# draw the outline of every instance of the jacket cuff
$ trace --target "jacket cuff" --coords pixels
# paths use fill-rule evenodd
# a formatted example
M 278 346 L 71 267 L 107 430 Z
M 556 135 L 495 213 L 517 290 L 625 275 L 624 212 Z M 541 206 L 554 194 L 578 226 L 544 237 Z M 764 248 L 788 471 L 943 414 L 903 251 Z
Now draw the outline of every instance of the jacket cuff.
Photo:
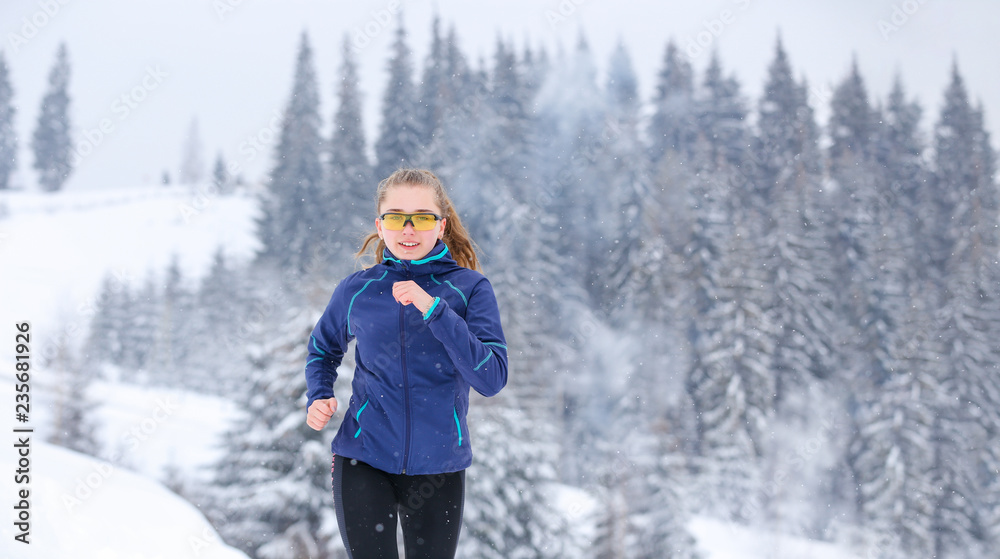
M 433 302 L 431 306 L 426 313 L 423 314 L 423 318 L 425 321 L 429 319 L 432 314 L 437 307 L 440 301 L 440 297 L 435 297 Z

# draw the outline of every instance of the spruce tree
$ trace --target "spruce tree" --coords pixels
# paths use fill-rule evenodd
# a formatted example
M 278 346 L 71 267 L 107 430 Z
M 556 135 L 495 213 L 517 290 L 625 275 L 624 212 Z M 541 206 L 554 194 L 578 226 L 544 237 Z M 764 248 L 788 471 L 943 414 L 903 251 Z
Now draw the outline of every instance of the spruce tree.
M 948 396 L 937 409 L 935 483 L 941 490 L 934 516 L 935 543 L 934 552 L 941 556 L 989 546 L 985 513 L 991 498 L 983 491 L 984 469 L 997 464 L 986 449 L 999 429 L 996 408 L 1000 401 L 995 367 L 997 351 L 993 339 L 1000 320 L 1000 301 L 994 287 L 1000 279 L 995 260 L 1000 243 L 995 225 L 1000 204 L 994 179 L 996 160 L 980 111 L 970 103 L 956 63 L 938 123 L 935 127 L 935 159 L 940 210 L 946 212 L 938 226 L 943 227 L 945 258 L 942 271 L 942 305 L 936 312 L 933 336 L 940 359 L 935 371 Z
M 420 95 L 417 104 L 418 129 L 421 148 L 426 149 L 431 143 L 440 130 L 447 104 L 454 101 L 449 94 L 449 82 L 453 77 L 448 74 L 447 53 L 447 45 L 440 29 L 440 17 L 435 15 L 432 23 L 430 48 L 423 69 L 422 79 L 419 87 Z
M 118 278 L 109 273 L 104 276 L 99 293 L 94 305 L 94 312 L 90 322 L 87 346 L 86 361 L 91 366 L 106 364 L 120 365 L 125 361 L 126 347 L 126 335 L 131 329 L 130 297 L 128 287 Z
M 233 185 L 233 180 L 228 171 L 223 154 L 219 152 L 214 163 L 212 173 L 212 181 L 219 194 L 223 195 L 231 193 Z
M 693 155 L 698 134 L 694 94 L 694 79 L 693 70 L 690 63 L 676 47 L 671 40 L 667 45 L 662 68 L 657 77 L 656 94 L 653 100 L 654 112 L 649 125 L 648 133 L 650 140 L 651 158 L 654 163 L 659 162 L 669 150 L 689 156 Z
M 96 377 L 94 367 L 86 367 L 65 343 L 59 343 L 56 349 L 56 353 L 49 363 L 56 375 L 53 379 L 54 397 L 52 406 L 53 414 L 48 442 L 92 456 L 99 456 L 102 450 L 97 434 L 97 426 L 94 416 L 97 407 L 89 391 L 92 382 Z
M 423 155 L 428 166 L 447 184 L 452 186 L 451 194 L 455 202 L 469 208 L 468 200 L 478 195 L 476 182 L 466 180 L 475 170 L 487 95 L 485 84 L 477 84 L 473 72 L 459 46 L 455 31 L 453 27 L 441 47 L 443 60 L 434 64 L 442 66 L 436 73 L 438 82 L 436 106 L 440 113 L 436 119 L 437 125 Z M 475 229 L 474 219 L 464 224 Z
M 747 113 L 746 103 L 740 92 L 739 82 L 733 77 L 724 77 L 718 53 L 714 53 L 706 70 L 698 103 L 698 128 L 709 148 L 708 159 L 712 169 L 724 164 L 738 166 L 747 148 L 749 133 L 746 121 Z
M 13 101 L 13 90 L 10 83 L 9 70 L 4 54 L 0 51 L 0 190 L 5 190 L 11 188 L 10 177 L 16 168 L 17 160 L 17 137 L 14 127 L 14 118 L 16 111 Z
M 337 92 L 338 106 L 333 123 L 333 135 L 330 143 L 328 173 L 329 194 L 326 198 L 327 215 L 338 215 L 338 219 L 331 223 L 327 219 L 327 228 L 333 230 L 331 237 L 333 253 L 347 257 L 355 250 L 352 241 L 371 228 L 374 215 L 373 193 L 377 183 L 367 157 L 361 106 L 361 95 L 357 88 L 358 78 L 357 67 L 349 39 L 345 37 L 342 50 L 342 61 Z
M 477 457 L 467 473 L 467 492 L 462 535 L 459 541 L 459 556 L 489 559 L 503 559 L 512 557 L 535 558 L 570 558 L 576 556 L 567 549 L 569 529 L 558 510 L 554 508 L 548 492 L 556 482 L 555 458 L 552 445 L 547 442 L 554 437 L 551 428 L 530 419 L 515 407 L 482 402 L 470 410 L 470 421 Z
M 283 119 L 279 142 L 275 152 L 275 166 L 271 173 L 266 192 L 261 198 L 262 216 L 258 221 L 258 233 L 262 246 L 257 260 L 281 269 L 299 272 L 305 271 L 314 256 L 329 253 L 330 234 L 326 225 L 330 217 L 324 214 L 322 201 L 325 194 L 325 180 L 321 154 L 324 148 L 320 132 L 319 97 L 311 48 L 307 35 L 302 33 L 291 95 Z
M 641 224 L 644 198 L 650 186 L 651 173 L 647 159 L 642 156 L 644 145 L 641 138 L 639 109 L 641 105 L 638 89 L 638 82 L 629 56 L 623 44 L 619 43 L 611 57 L 605 89 L 608 109 L 600 138 L 594 149 L 594 166 L 599 167 L 602 173 L 597 180 L 603 182 L 612 202 L 600 210 L 608 224 L 604 246 L 606 252 L 592 252 L 596 259 L 595 269 L 599 271 L 595 279 L 597 307 L 622 322 L 628 314 L 628 302 L 632 297 L 628 290 L 634 284 L 633 279 L 639 262 L 641 245 Z
M 71 126 L 69 112 L 70 100 L 68 90 L 70 74 L 67 46 L 63 42 L 59 48 L 55 64 L 50 72 L 48 80 L 48 90 L 43 98 L 35 131 L 32 140 L 32 148 L 35 160 L 34 167 L 39 173 L 39 184 L 44 191 L 52 192 L 60 190 L 72 171 L 73 164 L 71 138 Z
M 375 147 L 377 161 L 375 171 L 376 178 L 380 180 L 388 176 L 398 168 L 408 166 L 418 166 L 426 163 L 413 159 L 420 154 L 422 146 L 421 139 L 423 135 L 418 118 L 417 90 L 413 82 L 414 71 L 411 51 L 406 42 L 406 31 L 400 23 L 392 49 L 392 54 L 389 61 L 389 78 L 384 89 L 382 101 L 382 112 L 378 138 Z
M 225 454 L 215 466 L 214 481 L 201 495 L 198 503 L 224 539 L 255 559 L 295 559 L 305 557 L 320 559 L 338 559 L 344 556 L 330 493 L 330 458 L 329 439 L 338 427 L 336 419 L 322 432 L 314 431 L 305 424 L 305 377 L 301 372 L 307 354 L 305 342 L 314 323 L 314 313 L 292 308 L 275 323 L 283 326 L 261 333 L 269 341 L 251 356 L 250 385 L 243 407 L 244 413 L 233 425 L 225 437 Z
M 156 384 L 173 387 L 181 387 L 198 378 L 197 374 L 189 370 L 187 366 L 191 344 L 195 342 L 188 334 L 187 327 L 193 311 L 193 297 L 180 268 L 178 257 L 174 254 L 166 272 L 163 282 L 162 301 L 159 318 L 156 328 L 156 337 L 151 359 L 157 368 L 151 372 L 151 380 Z
M 197 119 L 193 118 L 189 126 L 183 150 L 183 156 L 178 177 L 180 182 L 193 187 L 198 185 L 204 177 L 205 169 L 205 165 L 203 157 L 203 147 Z
M 804 163 L 807 171 L 818 172 L 819 157 L 815 139 L 817 135 L 811 109 L 807 103 L 807 88 L 795 82 L 787 55 L 779 38 L 776 46 L 775 57 L 769 67 L 763 95 L 758 102 L 758 121 L 759 135 L 748 156 L 757 170 L 747 169 L 746 174 L 755 176 L 754 185 L 759 205 L 768 206 L 771 202 L 778 183 L 789 180 L 787 176 L 795 172 L 796 161 Z

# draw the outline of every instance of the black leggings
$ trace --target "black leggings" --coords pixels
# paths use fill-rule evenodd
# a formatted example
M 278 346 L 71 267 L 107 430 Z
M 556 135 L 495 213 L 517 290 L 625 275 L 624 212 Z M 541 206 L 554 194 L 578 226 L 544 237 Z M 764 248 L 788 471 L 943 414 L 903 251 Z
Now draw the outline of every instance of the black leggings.
M 400 518 L 404 539 L 405 559 L 443 559 L 454 558 L 461 528 L 464 499 L 465 472 L 413 476 L 387 473 L 360 461 L 335 455 L 332 467 L 333 494 L 341 535 L 350 559 L 375 559 L 398 558 L 396 534 L 396 513 Z

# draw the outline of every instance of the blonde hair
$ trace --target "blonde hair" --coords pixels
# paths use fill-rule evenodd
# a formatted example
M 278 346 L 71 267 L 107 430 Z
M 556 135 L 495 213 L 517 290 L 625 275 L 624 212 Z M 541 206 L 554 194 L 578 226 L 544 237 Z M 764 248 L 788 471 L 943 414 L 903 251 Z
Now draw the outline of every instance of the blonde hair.
M 439 178 L 429 170 L 404 168 L 396 171 L 379 183 L 375 197 L 375 209 L 377 214 L 390 189 L 402 186 L 421 186 L 430 188 L 434 191 L 435 200 L 447 222 L 442 240 L 447 246 L 452 256 L 459 265 L 477 271 L 481 271 L 477 255 L 477 247 L 462 224 L 456 211 Z M 356 256 L 360 258 L 370 254 L 373 265 L 381 263 L 386 246 L 384 241 L 379 237 L 378 232 L 374 231 L 366 236 Z M 370 248 L 377 239 L 374 249 Z

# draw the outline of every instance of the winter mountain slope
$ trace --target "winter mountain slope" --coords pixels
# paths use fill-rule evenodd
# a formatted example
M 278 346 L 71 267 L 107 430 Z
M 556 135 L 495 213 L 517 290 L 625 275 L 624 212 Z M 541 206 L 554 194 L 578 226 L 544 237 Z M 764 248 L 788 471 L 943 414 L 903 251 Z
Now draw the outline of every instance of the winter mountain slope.
M 31 527 L 28 545 L 15 541 L 15 529 L 11 521 L 0 524 L 0 555 L 11 558 L 46 559 L 61 557 L 113 559 L 149 559 L 166 558 L 233 559 L 246 558 L 244 554 L 226 545 L 196 508 L 156 482 L 108 463 L 33 439 L 31 443 L 32 472 L 30 485 Z M 2 452 L 0 456 L 0 465 L 6 473 L 15 470 L 12 452 Z
M 245 193 L 219 197 L 211 187 L 142 187 L 61 193 L 57 195 L 18 191 L 0 192 L 0 324 L 11 324 L 15 321 L 31 321 L 38 340 L 47 347 L 57 341 L 68 340 L 76 348 L 82 341 L 103 276 L 109 273 L 132 289 L 141 287 L 151 272 L 159 281 L 174 255 L 187 282 L 206 273 L 216 250 L 223 246 L 227 258 L 246 259 L 255 251 L 254 224 L 255 198 Z M 0 345 L 0 356 L 12 348 Z M 36 355 L 44 348 L 34 347 Z

